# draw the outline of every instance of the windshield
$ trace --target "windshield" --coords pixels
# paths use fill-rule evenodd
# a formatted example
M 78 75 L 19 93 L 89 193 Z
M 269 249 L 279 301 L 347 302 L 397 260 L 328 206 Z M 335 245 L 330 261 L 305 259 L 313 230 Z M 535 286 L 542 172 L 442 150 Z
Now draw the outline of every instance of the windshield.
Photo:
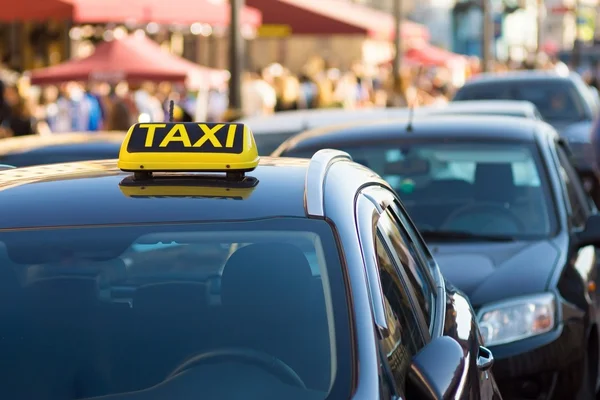
M 529 101 L 535 105 L 544 119 L 550 122 L 569 122 L 585 120 L 589 117 L 582 99 L 578 94 L 576 87 L 569 80 L 548 80 L 531 81 L 523 80 L 490 82 L 479 84 L 465 85 L 457 91 L 453 101 L 474 100 L 518 100 Z
M 0 383 L 3 398 L 60 400 L 88 398 L 144 390 L 151 398 L 248 399 L 337 399 L 350 397 L 351 369 L 348 313 L 340 259 L 331 228 L 325 221 L 293 218 L 279 218 L 252 222 L 170 225 L 147 225 L 4 231 L 0 245 L 1 348 Z M 114 398 L 129 400 L 129 394 Z
M 433 231 L 450 231 L 468 233 L 478 237 L 498 235 L 524 239 L 546 237 L 555 232 L 557 225 L 548 185 L 537 148 L 529 143 L 455 141 L 445 142 L 410 141 L 402 144 L 394 143 L 362 144 L 354 146 L 344 146 L 339 149 L 349 153 L 355 161 L 369 167 L 383 177 L 399 194 L 410 216 L 422 232 Z M 281 156 L 294 157 L 310 157 L 316 150 L 290 150 Z

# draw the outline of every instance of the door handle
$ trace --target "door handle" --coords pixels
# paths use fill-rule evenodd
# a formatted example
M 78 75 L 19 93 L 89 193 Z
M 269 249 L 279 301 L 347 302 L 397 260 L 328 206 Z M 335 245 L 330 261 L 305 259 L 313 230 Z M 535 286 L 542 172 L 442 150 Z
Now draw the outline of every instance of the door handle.
M 482 371 L 486 371 L 490 369 L 494 363 L 494 358 L 492 352 L 488 349 L 486 347 L 480 346 L 479 349 L 479 353 L 477 359 L 477 365 L 478 369 Z

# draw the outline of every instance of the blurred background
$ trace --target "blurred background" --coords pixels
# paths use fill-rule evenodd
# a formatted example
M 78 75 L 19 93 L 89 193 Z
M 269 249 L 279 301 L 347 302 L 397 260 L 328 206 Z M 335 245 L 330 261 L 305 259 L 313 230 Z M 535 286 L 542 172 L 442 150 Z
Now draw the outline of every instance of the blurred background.
M 476 74 L 521 69 L 554 69 L 578 71 L 591 86 L 596 86 L 600 56 L 599 1 L 591 0 L 248 0 L 22 0 L 4 3 L 0 11 L 0 42 L 2 97 L 0 104 L 0 135 L 7 136 L 83 131 L 125 130 L 136 121 L 161 121 L 168 117 L 168 100 L 177 102 L 173 119 L 216 121 L 271 114 L 283 110 L 335 107 L 351 108 L 444 104 L 465 81 Z

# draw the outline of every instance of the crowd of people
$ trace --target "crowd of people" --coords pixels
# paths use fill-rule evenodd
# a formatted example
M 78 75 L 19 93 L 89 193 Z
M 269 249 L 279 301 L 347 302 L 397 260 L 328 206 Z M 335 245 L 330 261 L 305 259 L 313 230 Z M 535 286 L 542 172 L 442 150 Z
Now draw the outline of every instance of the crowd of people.
M 390 65 L 368 66 L 358 62 L 345 71 L 330 65 L 324 60 L 318 57 L 309 61 L 299 74 L 295 74 L 279 64 L 273 64 L 259 70 L 245 73 L 242 82 L 242 110 L 230 110 L 227 83 L 201 93 L 188 90 L 182 85 L 144 83 L 135 85 L 124 82 L 114 85 L 104 83 L 70 82 L 56 86 L 37 87 L 29 85 L 26 76 L 13 81 L 0 81 L 0 137 L 71 132 L 124 131 L 137 122 L 160 122 L 170 119 L 184 122 L 198 120 L 214 122 L 234 120 L 241 117 L 266 115 L 287 110 L 339 107 L 345 108 L 422 106 L 447 103 L 457 85 L 450 69 L 443 67 L 402 66 L 400 79 L 393 79 Z M 470 59 L 465 70 L 465 79 L 480 72 L 479 59 Z M 526 64 L 495 63 L 494 70 L 499 71 L 534 67 Z M 557 68 L 557 63 L 548 59 L 539 68 Z M 172 99 L 176 105 L 171 116 L 169 104 Z

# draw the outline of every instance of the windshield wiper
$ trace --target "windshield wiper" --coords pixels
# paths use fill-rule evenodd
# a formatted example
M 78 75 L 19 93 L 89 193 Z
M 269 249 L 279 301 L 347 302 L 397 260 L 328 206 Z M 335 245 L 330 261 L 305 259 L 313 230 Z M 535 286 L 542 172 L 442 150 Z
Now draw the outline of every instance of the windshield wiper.
M 421 229 L 420 232 L 424 239 L 427 240 L 431 239 L 433 240 L 437 239 L 456 240 L 480 240 L 485 241 L 508 242 L 517 240 L 513 236 L 498 234 L 478 234 L 465 231 L 437 230 Z

